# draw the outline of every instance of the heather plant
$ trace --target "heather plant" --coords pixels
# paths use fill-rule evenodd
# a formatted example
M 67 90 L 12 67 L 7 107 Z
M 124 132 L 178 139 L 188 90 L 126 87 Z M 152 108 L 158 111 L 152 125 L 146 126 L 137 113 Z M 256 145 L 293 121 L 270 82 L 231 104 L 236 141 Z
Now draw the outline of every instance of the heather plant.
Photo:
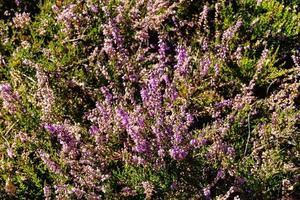
M 0 135 L 1 182 L 0 197 L 4 199 L 295 199 L 299 198 L 299 156 L 300 85 L 299 2 L 274 0 L 264 1 L 249 0 L 239 1 L 166 1 L 162 0 L 118 1 L 75 0 L 30 2 L 21 0 L 8 3 L 0 3 L 0 110 Z

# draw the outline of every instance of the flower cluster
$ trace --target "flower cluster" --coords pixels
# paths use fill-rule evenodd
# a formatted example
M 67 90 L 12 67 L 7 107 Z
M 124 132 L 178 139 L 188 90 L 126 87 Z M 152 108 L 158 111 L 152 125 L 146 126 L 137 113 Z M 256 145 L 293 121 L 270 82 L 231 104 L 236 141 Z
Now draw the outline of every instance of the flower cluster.
M 13 92 L 13 90 L 10 84 L 6 83 L 0 85 L 0 96 L 3 101 L 3 107 L 5 108 L 12 114 L 16 112 L 19 106 L 20 98 L 19 94 L 17 92 Z
M 23 12 L 24 13 L 16 13 L 14 19 L 13 17 L 13 22 L 15 27 L 18 28 L 22 29 L 23 28 L 30 23 L 31 20 L 30 15 L 31 14 L 27 13 Z

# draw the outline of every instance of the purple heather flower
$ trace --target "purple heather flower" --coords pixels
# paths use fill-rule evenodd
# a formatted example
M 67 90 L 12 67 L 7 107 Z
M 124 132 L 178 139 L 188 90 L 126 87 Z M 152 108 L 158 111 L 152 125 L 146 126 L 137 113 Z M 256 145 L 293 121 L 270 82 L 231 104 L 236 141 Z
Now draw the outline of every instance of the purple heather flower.
M 123 187 L 121 191 L 122 194 L 126 196 L 134 195 L 134 190 L 133 190 L 129 187 Z
M 36 68 L 36 76 L 38 83 L 38 89 L 37 94 L 38 104 L 42 109 L 42 119 L 43 121 L 47 121 L 49 120 L 53 104 L 54 104 L 55 98 L 54 94 L 50 86 L 49 82 L 48 78 L 49 79 L 45 72 L 42 70 L 40 66 L 36 64 L 35 66 Z
M 44 128 L 50 132 L 51 133 L 55 133 L 57 129 L 56 125 L 51 124 L 47 124 L 43 126 L 45 127 Z
M 201 145 L 205 145 L 210 141 L 207 139 L 202 139 L 201 141 Z
M 208 140 L 206 139 L 202 139 L 196 138 L 198 139 L 193 139 L 190 141 L 190 145 L 194 147 L 194 148 L 198 148 L 202 146 L 207 144 L 208 142 Z
M 225 176 L 225 174 L 223 170 L 221 169 L 219 169 L 217 173 L 217 179 L 223 179 Z
M 156 76 L 152 76 L 150 80 L 149 81 L 149 89 L 152 91 L 156 91 L 158 89 L 159 85 L 159 81 L 157 77 Z
M 177 130 L 175 134 L 174 135 L 174 140 L 175 144 L 180 144 L 182 142 L 183 138 L 183 137 L 180 132 L 180 130 Z
M 143 190 L 144 188 L 144 193 L 146 196 L 145 200 L 146 199 L 151 199 L 152 196 L 154 191 L 154 187 L 150 182 L 146 181 L 144 181 L 143 183 L 142 181 Z
M 227 147 L 227 151 L 226 151 L 228 155 L 233 156 L 235 155 L 235 149 L 232 147 Z
M 299 56 L 291 55 L 293 56 L 291 56 L 293 61 L 296 67 L 297 66 L 299 69 L 300 67 L 300 60 Z
M 99 11 L 99 10 L 98 6 L 93 4 L 93 5 L 90 6 L 91 11 L 95 13 L 98 13 Z
M 10 93 L 12 89 L 10 84 L 6 84 L 8 83 L 4 84 L 1 84 L 0 87 L 0 91 L 3 92 Z
M 242 177 L 238 177 L 240 176 L 236 177 L 235 181 L 236 185 L 241 186 L 245 184 L 246 182 L 246 180 Z
M 166 90 L 168 90 L 168 94 L 170 99 L 172 102 L 176 100 L 178 96 L 178 92 L 176 86 L 172 85 Z
M 104 49 L 109 56 L 111 56 L 115 55 L 117 49 L 121 54 L 127 54 L 127 50 L 123 48 L 123 40 L 124 40 L 122 36 L 119 28 L 115 20 L 111 19 L 109 19 L 107 25 L 106 23 L 103 27 L 103 34 L 105 35 L 104 44 Z
M 220 71 L 220 69 L 219 64 L 215 64 L 214 67 L 215 72 L 215 76 L 218 76 Z
M 159 149 L 158 152 L 158 154 L 161 158 L 165 156 L 165 150 L 163 149 Z
M 135 156 L 132 157 L 132 161 L 138 165 L 144 165 L 146 162 L 144 159 L 138 156 L 133 155 Z
M 158 144 L 161 144 L 163 137 L 162 132 L 161 134 L 161 130 L 158 124 L 154 124 L 156 125 L 151 126 L 153 132 L 156 136 Z
M 57 5 L 54 5 L 51 7 L 53 12 L 56 13 L 58 13 L 60 9 L 59 8 Z
M 100 88 L 100 89 L 102 93 L 105 97 L 105 101 L 110 104 L 112 102 L 113 98 L 113 97 L 108 88 L 104 86 Z
M 57 194 L 63 194 L 64 195 L 68 193 L 68 189 L 67 185 L 57 184 L 59 185 L 55 185 L 54 187 L 56 195 Z
M 49 132 L 54 133 L 55 133 L 56 138 L 57 136 L 58 141 L 62 146 L 62 150 L 60 150 L 64 153 L 75 154 L 77 154 L 78 151 L 77 146 L 79 142 L 75 137 L 72 132 L 68 129 L 68 125 L 67 124 L 59 125 L 47 124 L 44 126 Z
M 176 55 L 177 64 L 175 65 L 175 69 L 178 71 L 180 76 L 185 76 L 188 72 L 188 66 L 189 58 L 185 47 L 179 46 L 176 51 L 177 51 L 177 57 Z
M 120 108 L 117 108 L 116 111 L 116 113 L 121 122 L 122 126 L 126 128 L 128 128 L 130 124 L 129 123 L 129 114 L 127 112 Z
M 205 5 L 203 8 L 203 10 L 200 14 L 200 17 L 199 22 L 200 26 L 203 25 L 207 25 L 207 21 L 209 9 L 209 7 Z
M 49 186 L 45 184 L 43 188 L 44 196 L 46 200 L 50 200 L 51 198 L 51 190 L 50 186 Z
M 193 139 L 190 141 L 190 145 L 196 148 L 199 147 L 200 143 L 201 142 L 197 139 Z
M 147 141 L 143 140 L 139 140 L 141 141 L 136 141 L 138 142 L 135 147 L 136 148 L 134 148 L 136 152 L 141 153 L 148 151 L 148 145 Z
M 45 152 L 43 150 L 39 150 L 38 152 L 39 154 L 41 159 L 48 168 L 55 173 L 59 175 L 62 175 L 62 172 L 59 166 L 54 162 L 49 159 L 49 155 Z
M 15 0 L 15 3 L 18 7 L 20 5 L 21 1 L 19 0 Z
M 240 20 L 238 20 L 235 25 L 234 25 L 230 27 L 225 31 L 224 32 L 222 37 L 222 41 L 224 45 L 224 42 L 226 42 L 230 40 L 234 37 L 235 34 L 243 24 L 244 23 Z
M 208 72 L 209 68 L 211 64 L 211 62 L 210 58 L 207 57 L 203 59 L 200 64 L 201 68 L 201 74 L 202 76 L 206 76 Z
M 10 158 L 13 158 L 14 156 L 13 149 L 10 147 L 7 148 L 7 153 Z
M 234 54 L 234 55 L 237 60 L 241 60 L 243 51 L 243 47 L 241 46 L 239 46 L 236 50 Z
M 108 55 L 111 57 L 115 55 L 116 53 L 116 52 L 113 46 L 113 39 L 107 38 L 105 38 L 104 41 L 103 45 L 103 49 L 106 53 Z
M 75 194 L 78 199 L 81 199 L 85 193 L 84 191 L 77 188 L 72 188 L 71 191 L 72 192 Z
M 20 98 L 18 94 L 19 93 L 14 93 L 10 84 L 6 83 L 2 84 L 0 84 L 0 98 L 4 99 L 3 100 L 3 106 L 12 114 L 16 112 L 18 107 L 18 105 Z
M 169 48 L 166 42 L 165 42 L 161 39 L 160 39 L 158 44 L 159 50 L 158 49 L 159 55 L 159 57 L 160 61 L 164 61 L 166 58 L 166 53 L 169 49 Z
M 269 49 L 268 51 L 268 49 L 264 49 L 259 60 L 258 59 L 257 67 L 257 71 L 260 72 L 262 68 L 265 63 L 268 56 Z
M 139 40 L 139 41 L 143 42 L 147 41 L 150 37 L 147 31 L 143 29 L 141 30 L 136 32 L 135 39 Z
M 170 187 L 171 187 L 172 190 L 176 190 L 177 188 L 177 182 L 173 182 Z
M 168 75 L 163 75 L 162 78 L 167 86 L 169 86 L 170 85 L 170 81 Z
M 94 135 L 98 133 L 99 132 L 99 128 L 97 126 L 93 125 L 92 125 L 89 130 L 90 134 Z
M 232 105 L 232 100 L 228 99 L 226 100 L 224 100 L 215 104 L 215 108 L 217 109 L 221 109 L 225 107 L 228 107 Z
M 187 112 L 186 118 L 187 124 L 190 125 L 193 123 L 194 118 L 192 114 L 188 113 Z
M 170 155 L 173 159 L 178 160 L 182 160 L 186 157 L 188 153 L 179 147 L 178 146 L 174 146 L 171 150 L 170 148 Z
M 208 47 L 209 43 L 208 45 L 208 40 L 204 39 L 202 42 L 202 49 L 203 51 L 207 51 L 209 46 Z
M 146 88 L 142 88 L 140 94 L 141 92 L 141 97 L 143 101 L 143 102 L 147 102 L 149 97 L 148 94 L 148 92 Z
M 203 189 L 203 192 L 206 199 L 210 199 L 211 198 L 211 194 L 210 187 L 207 187 Z
M 227 46 L 222 44 L 218 45 L 216 45 L 217 53 L 218 57 L 222 59 L 223 60 L 225 60 L 227 58 L 227 54 L 229 50 Z
M 145 124 L 145 122 L 143 118 L 138 118 L 137 120 L 137 124 L 140 128 L 144 128 Z
M 139 127 L 130 125 L 130 127 L 129 125 L 126 129 L 128 133 L 136 143 L 142 142 L 141 141 L 141 137 L 139 133 Z
M 31 19 L 30 17 L 30 13 L 26 13 L 25 12 L 21 13 L 16 13 L 12 20 L 13 20 L 13 22 L 16 28 L 23 28 L 30 23 Z

